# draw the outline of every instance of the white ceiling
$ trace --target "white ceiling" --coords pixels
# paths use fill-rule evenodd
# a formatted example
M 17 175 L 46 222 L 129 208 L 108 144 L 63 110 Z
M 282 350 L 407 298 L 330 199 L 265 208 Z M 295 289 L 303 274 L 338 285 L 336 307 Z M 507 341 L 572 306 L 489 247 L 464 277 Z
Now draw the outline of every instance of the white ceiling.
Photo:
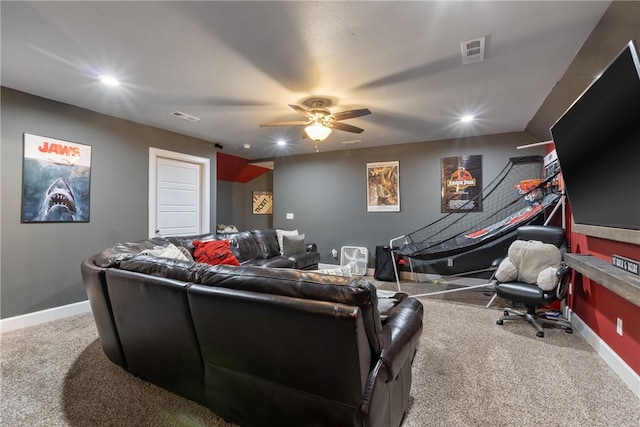
M 326 2 L 55 2 L 1 2 L 1 82 L 3 86 L 117 117 L 222 144 L 225 153 L 252 159 L 313 152 L 313 142 L 302 138 L 302 127 L 258 127 L 259 123 L 303 119 L 286 104 L 303 104 L 313 97 L 327 98 L 332 112 L 367 107 L 373 114 L 344 122 L 366 129 L 361 135 L 337 131 L 319 145 L 321 151 L 425 141 L 523 130 L 560 78 L 608 6 L 609 2 L 570 1 Z M 487 36 L 485 62 L 462 65 L 460 42 Z M 123 84 L 112 89 L 97 82 L 98 74 L 114 74 Z M 198 117 L 198 122 L 190 122 L 168 115 L 176 110 Z M 462 114 L 473 113 L 479 119 L 465 126 L 456 121 Z M 274 144 L 281 137 L 290 143 L 284 150 Z M 358 145 L 342 145 L 342 141 L 362 140 Z

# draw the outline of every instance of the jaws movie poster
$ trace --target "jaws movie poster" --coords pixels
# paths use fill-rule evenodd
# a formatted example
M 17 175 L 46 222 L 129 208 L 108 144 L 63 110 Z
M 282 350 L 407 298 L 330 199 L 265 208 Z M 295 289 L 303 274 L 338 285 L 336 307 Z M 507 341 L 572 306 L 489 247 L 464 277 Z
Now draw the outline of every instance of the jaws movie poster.
M 39 136 L 24 133 L 24 142 L 22 205 L 22 223 L 43 222 L 89 222 L 90 188 L 91 146 Z

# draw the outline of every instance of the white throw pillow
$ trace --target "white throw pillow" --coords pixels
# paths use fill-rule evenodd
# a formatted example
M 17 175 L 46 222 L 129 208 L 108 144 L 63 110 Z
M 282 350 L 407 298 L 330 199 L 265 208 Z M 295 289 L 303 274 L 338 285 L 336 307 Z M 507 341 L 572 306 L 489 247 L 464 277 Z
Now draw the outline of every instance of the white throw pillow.
M 187 261 L 190 261 L 185 255 L 178 247 L 173 244 L 169 244 L 167 247 L 155 246 L 154 249 L 148 249 L 141 252 L 139 254 L 176 259 Z
M 284 230 L 278 229 L 276 230 L 278 242 L 279 244 L 280 254 L 283 255 L 283 236 L 286 235 L 290 235 L 288 236 L 295 235 L 299 235 L 298 230 Z
M 348 264 L 343 266 L 337 266 L 334 268 L 329 268 L 312 271 L 317 273 L 329 275 L 342 276 L 351 277 L 352 273 L 351 264 Z
M 511 262 L 509 258 L 505 258 L 500 264 L 496 272 L 495 276 L 498 281 L 503 282 L 509 282 L 518 279 L 518 272 L 516 266 Z
M 557 285 L 560 279 L 555 275 L 558 269 L 554 267 L 548 267 L 540 272 L 538 275 L 537 284 L 540 288 L 546 291 L 550 291 L 554 289 Z

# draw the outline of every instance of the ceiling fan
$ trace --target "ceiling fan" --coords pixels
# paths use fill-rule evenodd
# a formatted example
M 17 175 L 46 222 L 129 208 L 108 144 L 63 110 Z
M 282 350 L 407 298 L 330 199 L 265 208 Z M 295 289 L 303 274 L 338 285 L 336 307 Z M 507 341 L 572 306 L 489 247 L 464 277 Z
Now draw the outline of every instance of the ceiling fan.
M 260 124 L 260 127 L 285 126 L 290 126 L 301 125 L 305 126 L 305 132 L 313 141 L 318 142 L 327 138 L 333 129 L 360 134 L 365 130 L 342 122 L 340 121 L 370 114 L 372 112 L 367 108 L 344 111 L 332 114 L 324 105 L 324 101 L 313 101 L 310 109 L 306 109 L 297 105 L 289 104 L 289 107 L 307 118 L 307 120 L 289 121 L 276 122 Z

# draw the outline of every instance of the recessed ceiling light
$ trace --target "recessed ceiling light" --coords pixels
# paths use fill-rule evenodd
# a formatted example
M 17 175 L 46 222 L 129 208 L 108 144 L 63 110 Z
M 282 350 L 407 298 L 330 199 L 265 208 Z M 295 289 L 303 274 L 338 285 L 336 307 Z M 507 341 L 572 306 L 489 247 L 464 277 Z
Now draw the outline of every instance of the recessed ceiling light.
M 277 143 L 277 145 L 281 146 L 285 146 L 286 144 L 287 143 L 283 140 L 278 140 Z
M 476 118 L 472 115 L 464 115 L 466 116 L 462 116 L 460 120 L 462 122 L 470 122 L 474 120 Z
M 113 76 L 103 75 L 101 77 L 100 75 L 100 80 L 103 84 L 114 87 L 119 86 L 120 82 L 115 78 Z
M 251 145 L 249 144 L 243 144 L 243 148 L 246 149 L 250 149 L 251 147 Z

